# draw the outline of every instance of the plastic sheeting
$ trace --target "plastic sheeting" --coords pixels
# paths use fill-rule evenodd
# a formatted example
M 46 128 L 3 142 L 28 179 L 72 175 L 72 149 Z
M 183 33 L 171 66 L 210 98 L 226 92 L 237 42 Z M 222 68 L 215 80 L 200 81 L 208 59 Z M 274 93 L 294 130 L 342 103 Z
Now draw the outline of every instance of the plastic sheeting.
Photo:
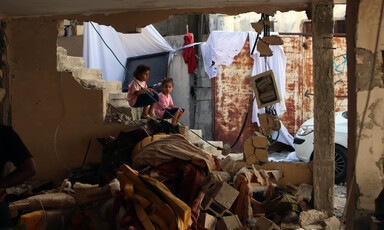
M 84 28 L 83 55 L 85 59 L 85 67 L 88 68 L 102 69 L 102 76 L 104 80 L 113 81 L 119 81 L 123 82 L 125 77 L 125 70 L 123 67 L 126 63 L 127 58 L 150 54 L 165 52 L 170 52 L 168 65 L 173 57 L 174 50 L 157 31 L 151 24 L 142 29 L 142 33 L 132 34 L 124 34 L 116 31 L 113 27 L 109 26 L 100 25 L 92 21 L 93 26 L 88 22 L 84 22 Z M 115 54 L 115 57 L 105 44 L 103 42 L 98 33 L 101 35 L 104 40 Z M 116 56 L 119 61 L 119 63 L 116 59 Z

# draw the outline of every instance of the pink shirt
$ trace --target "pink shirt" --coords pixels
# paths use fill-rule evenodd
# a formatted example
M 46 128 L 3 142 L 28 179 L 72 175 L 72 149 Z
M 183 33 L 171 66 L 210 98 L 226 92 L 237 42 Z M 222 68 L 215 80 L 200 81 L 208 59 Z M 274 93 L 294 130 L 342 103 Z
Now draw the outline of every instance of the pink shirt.
M 171 96 L 169 93 L 167 97 L 162 92 L 158 94 L 159 96 L 159 103 L 163 108 L 168 109 L 170 105 L 173 105 L 173 101 Z M 156 117 L 162 118 L 164 114 L 164 110 L 157 104 L 156 104 L 154 109 Z
M 134 80 L 129 84 L 128 88 L 127 99 L 129 103 L 130 106 L 134 106 L 137 100 L 138 96 L 134 94 L 136 92 L 142 89 L 141 88 Z M 137 80 L 137 81 L 143 88 L 147 89 L 147 85 L 146 81 L 141 81 Z

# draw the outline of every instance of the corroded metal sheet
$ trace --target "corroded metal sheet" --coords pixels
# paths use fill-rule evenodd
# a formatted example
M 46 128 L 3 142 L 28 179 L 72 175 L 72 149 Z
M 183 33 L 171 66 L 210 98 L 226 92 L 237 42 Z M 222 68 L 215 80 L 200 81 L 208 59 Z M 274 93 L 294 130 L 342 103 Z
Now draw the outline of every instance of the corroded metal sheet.
M 239 133 L 252 99 L 252 91 L 249 79 L 254 60 L 249 56 L 249 43 L 247 41 L 242 50 L 235 58 L 233 62 L 230 66 L 220 66 L 219 76 L 214 79 L 214 95 L 215 105 L 214 114 L 215 118 L 213 136 L 215 140 L 221 140 L 225 143 L 232 144 Z M 286 57 L 287 62 L 286 67 L 286 102 L 287 112 L 282 116 L 281 120 L 291 134 L 293 136 L 304 121 L 313 117 L 313 93 L 312 38 L 299 36 L 282 37 L 284 41 L 283 47 Z M 335 112 L 347 110 L 347 69 L 345 57 L 346 51 L 346 37 L 334 37 L 334 65 L 335 69 L 334 73 L 335 91 Z M 256 124 L 251 123 L 251 114 L 250 114 L 241 139 L 234 149 L 234 151 L 241 151 L 244 139 L 259 129 Z
M 249 54 L 249 42 L 247 41 L 239 54 L 234 59 L 233 63 L 229 66 L 219 66 L 219 75 L 214 78 L 214 104 L 214 131 L 213 136 L 215 140 L 220 140 L 227 144 L 232 145 L 236 139 L 240 131 L 253 97 L 250 79 L 253 60 Z M 241 151 L 243 145 L 244 139 L 258 129 L 256 123 L 252 123 L 251 118 L 252 114 L 250 112 L 243 134 L 241 138 L 233 149 L 235 151 Z

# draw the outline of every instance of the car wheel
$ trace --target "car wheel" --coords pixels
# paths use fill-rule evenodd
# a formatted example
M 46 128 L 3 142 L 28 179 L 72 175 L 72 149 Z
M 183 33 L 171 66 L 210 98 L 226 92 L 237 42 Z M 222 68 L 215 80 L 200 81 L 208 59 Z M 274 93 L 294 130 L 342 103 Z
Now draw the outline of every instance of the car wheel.
M 335 145 L 335 184 L 337 184 L 345 181 L 347 170 L 347 151 L 344 147 L 337 145 Z

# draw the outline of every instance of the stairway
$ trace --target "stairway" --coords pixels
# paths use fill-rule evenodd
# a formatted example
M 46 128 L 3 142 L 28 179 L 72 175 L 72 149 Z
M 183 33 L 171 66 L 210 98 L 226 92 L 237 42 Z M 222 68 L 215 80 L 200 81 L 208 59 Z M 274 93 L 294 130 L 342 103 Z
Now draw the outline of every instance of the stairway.
M 85 61 L 83 57 L 75 57 L 67 55 L 67 50 L 62 47 L 57 47 L 57 71 L 62 72 L 71 72 L 74 78 L 83 88 L 91 90 L 103 90 L 102 109 L 103 116 L 104 121 L 109 122 L 130 123 L 139 121 L 142 110 L 142 108 L 134 108 L 130 107 L 126 98 L 127 97 L 126 93 L 121 92 L 122 84 L 120 81 L 106 81 L 102 79 L 102 69 L 95 69 L 85 68 Z

